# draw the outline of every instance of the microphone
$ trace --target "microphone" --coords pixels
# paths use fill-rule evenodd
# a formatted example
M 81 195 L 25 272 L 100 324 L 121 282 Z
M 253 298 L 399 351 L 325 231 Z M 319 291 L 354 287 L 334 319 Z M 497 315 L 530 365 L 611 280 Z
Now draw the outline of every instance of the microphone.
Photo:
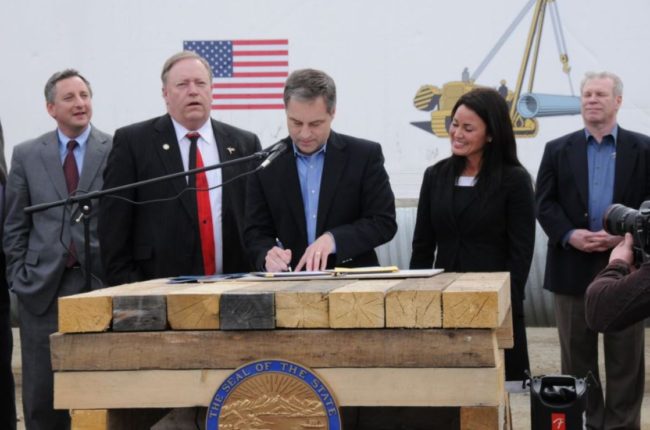
M 268 155 L 266 159 L 260 164 L 257 170 L 261 170 L 268 166 L 273 160 L 285 152 L 289 147 L 286 141 L 284 139 L 269 147 L 271 148 L 267 151 Z

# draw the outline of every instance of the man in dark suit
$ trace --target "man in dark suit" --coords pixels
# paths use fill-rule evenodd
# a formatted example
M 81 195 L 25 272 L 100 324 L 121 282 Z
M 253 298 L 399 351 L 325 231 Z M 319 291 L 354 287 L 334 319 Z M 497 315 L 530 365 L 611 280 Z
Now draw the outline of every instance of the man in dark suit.
M 0 252 L 0 428 L 11 430 L 15 430 L 16 424 L 15 391 L 14 380 L 11 367 L 13 344 L 13 340 L 11 328 L 10 309 L 10 297 L 5 275 L 5 261 L 4 252 Z M 4 221 L 4 190 L 6 183 L 6 168 L 4 165 L 4 155 L 0 161 L 0 221 Z M 0 126 L 0 152 L 4 152 L 4 142 L 1 123 Z M 2 231 L 2 226 L 0 223 L 0 238 Z
M 609 250 L 620 242 L 620 237 L 610 235 L 602 229 L 602 219 L 606 208 L 613 203 L 621 203 L 629 207 L 638 208 L 642 202 L 650 197 L 650 137 L 625 130 L 617 125 L 617 113 L 622 101 L 622 82 L 615 74 L 605 72 L 587 74 L 581 85 L 582 115 L 585 128 L 550 142 L 546 146 L 538 174 L 536 196 L 537 216 L 549 239 L 544 287 L 554 293 L 555 314 L 559 332 L 563 373 L 584 377 L 590 372 L 598 378 L 598 334 L 586 324 L 584 296 L 586 288 L 599 271 L 607 265 Z M 622 331 L 604 334 L 606 381 L 605 399 L 599 385 L 591 384 L 588 395 L 587 428 L 604 429 L 622 428 L 637 430 L 640 426 L 640 409 L 644 388 L 644 338 L 643 323 L 638 323 Z
M 93 191 L 101 189 L 102 173 L 111 145 L 111 137 L 90 124 L 92 113 L 92 93 L 89 82 L 75 70 L 69 69 L 54 74 L 44 87 L 47 111 L 56 121 L 57 129 L 32 140 L 19 144 L 14 148 L 6 190 L 6 217 L 3 244 L 7 260 L 7 281 L 18 298 L 23 378 L 23 404 L 26 429 L 67 429 L 70 425 L 69 411 L 53 409 L 53 377 L 50 358 L 49 335 L 57 331 L 58 297 L 79 293 L 85 290 L 83 267 L 85 259 L 91 257 L 84 255 L 83 223 L 71 223 L 72 213 L 68 208 L 58 207 L 31 214 L 23 212 L 26 206 L 64 199 L 78 190 Z M 99 260 L 99 248 L 96 233 L 96 209 L 90 216 L 92 288 L 100 288 L 103 275 Z
M 220 170 L 212 170 L 199 177 L 182 177 L 118 193 L 122 198 L 102 197 L 99 227 L 102 256 L 109 284 L 113 285 L 162 277 L 240 272 L 250 270 L 241 241 L 244 206 L 245 181 L 236 181 L 222 188 L 205 190 L 219 185 L 252 168 L 248 165 L 240 165 Z M 208 63 L 196 53 L 186 51 L 174 55 L 166 61 L 162 73 L 163 94 L 168 114 L 122 128 L 116 131 L 104 178 L 105 189 L 183 171 L 192 168 L 225 162 L 260 151 L 260 143 L 256 135 L 210 118 L 212 95 L 212 72 Z M 157 203 L 143 204 L 156 199 Z
M 394 197 L 384 165 L 381 146 L 376 143 L 336 133 L 330 129 L 335 114 L 336 94 L 334 81 L 324 72 L 310 69 L 294 71 L 285 83 L 284 100 L 290 137 L 284 140 L 290 148 L 270 165 L 250 178 L 247 196 L 245 239 L 250 258 L 257 269 L 273 272 L 294 269 L 319 270 L 335 266 L 365 266 L 378 264 L 374 248 L 390 240 L 396 232 Z

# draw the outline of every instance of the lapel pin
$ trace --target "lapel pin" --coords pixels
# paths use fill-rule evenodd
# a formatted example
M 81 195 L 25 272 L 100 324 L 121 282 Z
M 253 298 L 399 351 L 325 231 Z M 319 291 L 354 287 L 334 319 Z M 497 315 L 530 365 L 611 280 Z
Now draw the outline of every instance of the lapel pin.
M 166 151 L 170 149 L 170 145 L 168 143 L 164 143 L 162 146 L 162 148 Z
M 227 147 L 227 149 L 230 155 L 231 155 L 235 152 L 235 148 L 233 147 Z

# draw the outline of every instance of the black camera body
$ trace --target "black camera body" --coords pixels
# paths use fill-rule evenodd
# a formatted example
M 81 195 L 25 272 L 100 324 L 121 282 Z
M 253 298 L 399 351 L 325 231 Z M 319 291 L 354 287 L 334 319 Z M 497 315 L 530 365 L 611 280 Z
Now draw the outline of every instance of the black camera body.
M 614 204 L 608 207 L 603 218 L 603 227 L 609 234 L 623 236 L 627 233 L 631 233 L 634 240 L 633 248 L 634 256 L 634 261 L 637 266 L 650 260 L 650 199 L 643 202 L 638 210 L 632 209 L 620 204 Z

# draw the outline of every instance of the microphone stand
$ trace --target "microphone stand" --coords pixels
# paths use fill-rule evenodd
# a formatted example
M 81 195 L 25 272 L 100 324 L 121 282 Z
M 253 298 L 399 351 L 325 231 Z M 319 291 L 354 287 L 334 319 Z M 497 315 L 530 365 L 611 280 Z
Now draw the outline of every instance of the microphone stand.
M 267 150 L 263 150 L 248 156 L 239 158 L 216 164 L 166 175 L 119 186 L 108 189 L 95 191 L 76 195 L 71 195 L 66 199 L 33 205 L 24 208 L 24 212 L 28 214 L 39 212 L 52 208 L 76 203 L 80 213 L 78 217 L 74 218 L 77 211 L 73 211 L 73 217 L 75 224 L 83 219 L 85 263 L 84 261 L 85 275 L 85 291 L 91 291 L 91 271 L 90 228 L 90 215 L 92 211 L 92 200 L 97 199 L 103 196 L 121 191 L 132 189 L 173 179 L 180 177 L 188 176 L 211 170 L 232 166 L 250 161 L 267 157 L 272 151 Z

